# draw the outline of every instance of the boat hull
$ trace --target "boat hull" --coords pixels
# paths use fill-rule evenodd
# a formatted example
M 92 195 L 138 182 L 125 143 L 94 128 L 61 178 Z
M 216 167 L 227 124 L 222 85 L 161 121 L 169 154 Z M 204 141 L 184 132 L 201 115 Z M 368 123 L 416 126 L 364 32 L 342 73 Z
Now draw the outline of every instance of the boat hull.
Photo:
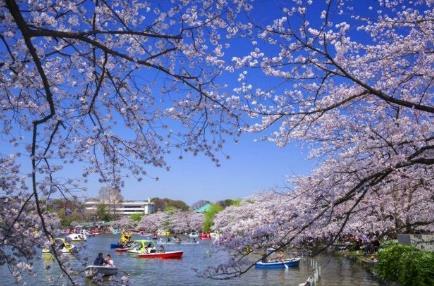
M 85 276 L 89 278 L 99 274 L 103 276 L 109 276 L 116 275 L 118 271 L 118 268 L 116 267 L 100 266 L 94 265 L 90 265 L 86 267 L 85 272 Z
M 297 267 L 299 266 L 300 258 L 294 258 L 292 259 L 285 260 L 282 262 L 283 261 L 265 262 L 257 262 L 255 265 L 256 269 L 284 269 L 288 267 Z
M 115 252 L 128 252 L 129 248 L 117 248 L 116 247 Z
M 147 253 L 137 254 L 136 258 L 143 258 L 156 259 L 154 258 L 161 259 L 181 259 L 183 254 L 183 251 L 168 251 L 170 252 L 158 253 Z

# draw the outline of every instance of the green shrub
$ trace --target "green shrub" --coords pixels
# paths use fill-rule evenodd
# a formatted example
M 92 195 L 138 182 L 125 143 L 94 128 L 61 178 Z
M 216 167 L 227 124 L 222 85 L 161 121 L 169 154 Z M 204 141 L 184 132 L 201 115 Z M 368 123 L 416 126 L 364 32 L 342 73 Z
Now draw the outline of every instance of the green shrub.
M 379 250 L 378 259 L 379 261 L 376 267 L 376 271 L 381 278 L 390 281 L 397 282 L 402 286 L 430 286 L 434 285 L 434 253 L 426 251 L 422 251 L 412 246 L 396 244 L 392 244 Z
M 140 222 L 143 216 L 143 215 L 139 213 L 135 213 L 130 215 L 130 219 L 135 222 Z

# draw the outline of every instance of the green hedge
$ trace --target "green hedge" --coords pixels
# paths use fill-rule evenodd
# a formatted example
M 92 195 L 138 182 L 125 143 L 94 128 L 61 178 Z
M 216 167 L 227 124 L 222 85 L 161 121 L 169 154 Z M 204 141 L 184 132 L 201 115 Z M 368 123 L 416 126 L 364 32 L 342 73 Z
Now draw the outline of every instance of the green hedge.
M 396 244 L 391 244 L 380 250 L 378 254 L 378 264 L 376 267 L 376 271 L 382 279 L 399 283 L 402 286 L 434 286 L 434 252 L 422 251 L 412 246 Z

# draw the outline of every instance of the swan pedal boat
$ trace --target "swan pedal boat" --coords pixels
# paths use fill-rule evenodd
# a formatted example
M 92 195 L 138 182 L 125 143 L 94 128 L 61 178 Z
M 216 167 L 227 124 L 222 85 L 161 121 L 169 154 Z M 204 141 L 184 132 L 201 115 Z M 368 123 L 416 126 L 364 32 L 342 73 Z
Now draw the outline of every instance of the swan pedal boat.
M 263 261 L 256 262 L 255 266 L 256 266 L 257 269 L 284 269 L 288 267 L 297 267 L 299 266 L 300 258 L 290 258 L 292 259 L 287 259 L 282 261 L 278 261 L 262 262 Z
M 90 278 L 98 274 L 100 274 L 103 276 L 107 276 L 116 275 L 118 271 L 118 268 L 113 266 L 106 266 L 92 265 L 88 265 L 85 270 L 85 276 L 88 278 Z
M 81 233 L 77 234 L 78 233 L 73 233 L 68 235 L 67 234 L 67 238 L 74 242 L 85 241 L 87 240 L 87 236 L 86 235 Z
M 146 253 L 141 253 L 137 254 L 136 258 L 152 258 L 171 259 L 178 259 L 182 258 L 183 252 L 184 251 L 167 251 L 165 252 Z
M 76 252 L 77 248 L 76 250 L 75 246 L 67 242 L 65 239 L 61 238 L 55 238 L 52 242 L 58 253 L 70 254 Z M 52 252 L 51 248 L 47 246 L 42 249 L 42 253 L 44 254 L 47 254 Z

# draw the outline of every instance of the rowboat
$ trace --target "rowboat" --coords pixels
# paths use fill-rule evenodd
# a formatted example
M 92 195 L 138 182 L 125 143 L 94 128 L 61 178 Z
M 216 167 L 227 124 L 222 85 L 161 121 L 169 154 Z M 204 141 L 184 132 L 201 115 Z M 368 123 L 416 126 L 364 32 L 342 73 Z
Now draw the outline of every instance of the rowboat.
M 163 252 L 147 253 L 143 253 L 137 254 L 136 258 L 151 258 L 170 259 L 178 259 L 182 258 L 183 252 L 184 251 L 166 251 L 168 252 Z
M 85 276 L 88 278 L 90 278 L 98 274 L 102 275 L 103 276 L 107 276 L 116 275 L 118 271 L 118 268 L 113 266 L 106 266 L 92 265 L 88 265 L 85 270 Z
M 300 258 L 293 258 L 289 259 L 281 261 L 275 261 L 263 262 L 261 261 L 256 263 L 255 265 L 257 269 L 284 269 L 290 267 L 297 267 L 299 266 Z

